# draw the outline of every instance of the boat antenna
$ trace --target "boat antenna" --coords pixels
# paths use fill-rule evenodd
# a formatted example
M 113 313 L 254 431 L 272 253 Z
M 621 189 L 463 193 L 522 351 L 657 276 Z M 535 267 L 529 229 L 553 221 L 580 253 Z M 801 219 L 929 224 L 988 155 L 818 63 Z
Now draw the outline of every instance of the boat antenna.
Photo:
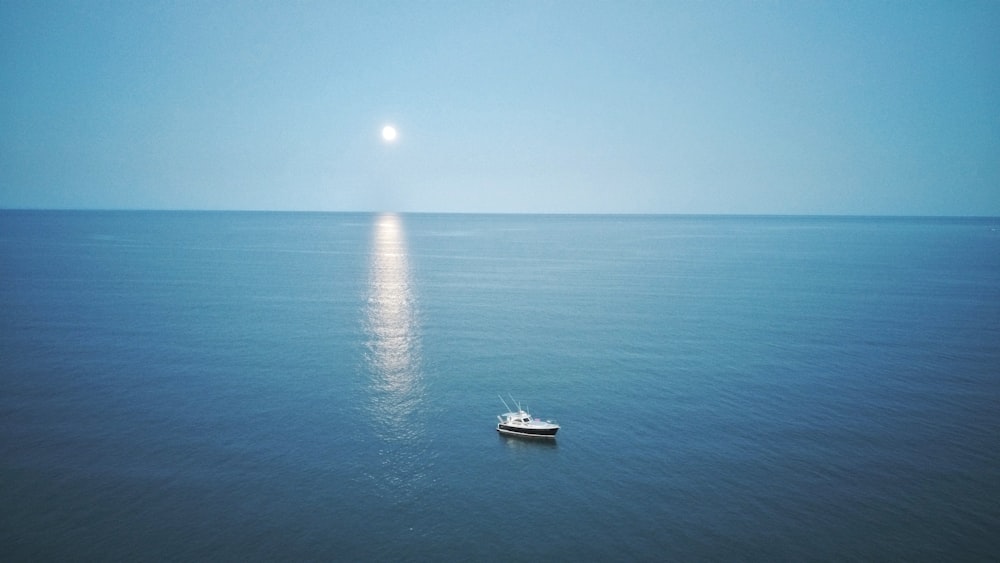
M 504 405 L 508 412 L 513 412 L 501 396 L 498 393 L 498 396 Z
M 507 395 L 510 397 L 517 407 L 519 412 L 523 410 L 521 407 L 521 406 L 518 401 L 513 398 L 510 394 Z

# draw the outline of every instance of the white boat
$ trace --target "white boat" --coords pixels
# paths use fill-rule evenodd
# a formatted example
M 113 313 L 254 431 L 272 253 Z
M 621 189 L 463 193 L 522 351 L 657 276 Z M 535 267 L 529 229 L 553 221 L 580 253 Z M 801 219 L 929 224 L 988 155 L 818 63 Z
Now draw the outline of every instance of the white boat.
M 504 400 L 499 397 L 509 411 L 498 416 L 499 422 L 497 426 L 497 431 L 505 434 L 543 438 L 554 438 L 560 427 L 557 423 L 551 420 L 536 419 L 516 402 L 512 400 L 517 407 L 516 411 L 510 408 Z

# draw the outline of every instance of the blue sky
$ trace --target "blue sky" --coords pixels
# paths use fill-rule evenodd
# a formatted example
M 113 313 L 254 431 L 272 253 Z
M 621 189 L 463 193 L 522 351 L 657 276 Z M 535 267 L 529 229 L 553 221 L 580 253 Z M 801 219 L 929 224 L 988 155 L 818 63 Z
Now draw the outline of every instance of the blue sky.
M 0 208 L 252 209 L 338 211 L 1000 215 L 1000 2 L 682 2 L 457 2 L 57 2 L 0 0 Z M 400 137 L 388 145 L 378 135 L 386 122 L 397 126 Z

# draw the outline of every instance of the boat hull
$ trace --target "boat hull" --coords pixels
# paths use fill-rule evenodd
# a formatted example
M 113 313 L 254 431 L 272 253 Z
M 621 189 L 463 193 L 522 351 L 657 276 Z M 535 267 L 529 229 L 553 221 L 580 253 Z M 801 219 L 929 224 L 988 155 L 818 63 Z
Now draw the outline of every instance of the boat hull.
M 498 432 L 511 435 L 516 435 L 529 437 L 548 438 L 554 438 L 559 429 L 558 426 L 550 428 L 528 428 L 503 424 L 502 423 L 497 426 Z

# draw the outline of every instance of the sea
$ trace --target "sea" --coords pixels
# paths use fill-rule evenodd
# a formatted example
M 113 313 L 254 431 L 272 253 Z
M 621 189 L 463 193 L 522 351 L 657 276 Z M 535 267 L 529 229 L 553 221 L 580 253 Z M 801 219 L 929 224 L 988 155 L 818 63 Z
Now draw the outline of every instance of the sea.
M 0 211 L 0 559 L 14 561 L 991 561 L 1000 560 L 1000 218 L 947 218 L 84 211 Z M 504 400 L 562 425 L 555 440 L 509 437 L 495 431 Z

